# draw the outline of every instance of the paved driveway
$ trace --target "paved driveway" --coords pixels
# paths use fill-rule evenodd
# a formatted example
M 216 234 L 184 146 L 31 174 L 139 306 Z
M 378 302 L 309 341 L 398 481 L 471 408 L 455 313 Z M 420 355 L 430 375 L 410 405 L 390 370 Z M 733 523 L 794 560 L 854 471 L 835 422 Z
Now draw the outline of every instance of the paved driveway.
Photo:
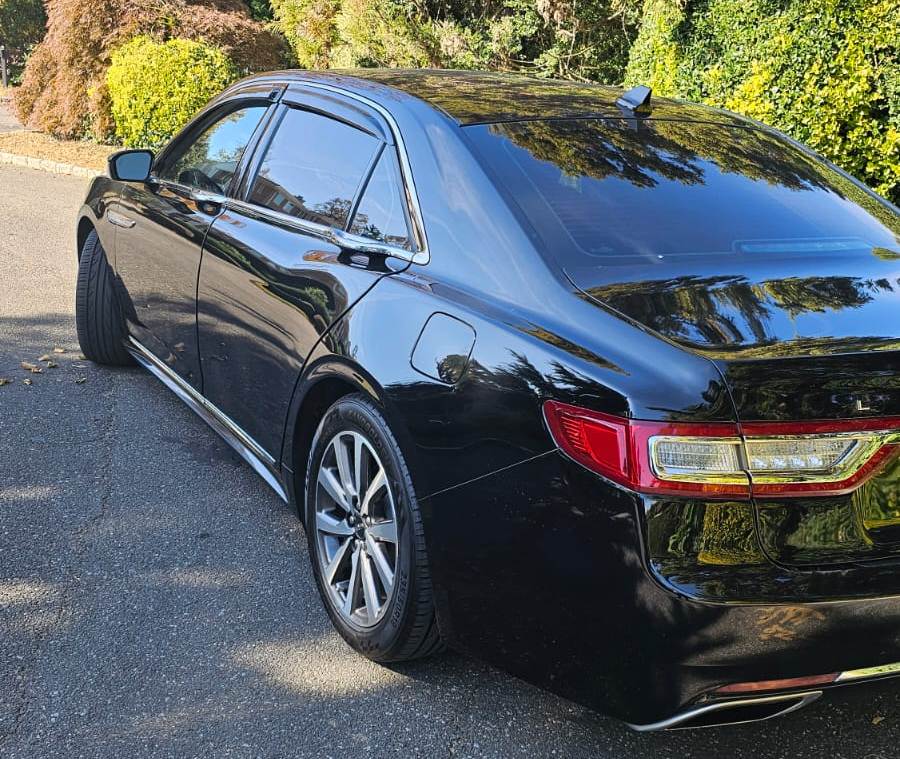
M 12 106 L 10 102 L 0 99 L 0 133 L 12 131 L 22 128 L 17 120 L 13 115 L 12 110 Z
M 86 184 L 81 180 L 0 166 L 0 376 L 15 380 L 0 390 L 0 755 L 6 759 L 50 757 L 380 757 L 384 756 L 599 757 L 894 757 L 900 740 L 900 685 L 887 684 L 845 692 L 783 720 L 737 728 L 644 736 L 459 655 L 388 670 L 356 656 L 329 627 L 313 586 L 303 534 L 294 516 L 224 444 L 157 381 L 140 371 L 98 368 L 79 360 L 73 321 L 73 220 Z M 59 346 L 58 368 L 27 376 L 18 363 L 36 358 Z

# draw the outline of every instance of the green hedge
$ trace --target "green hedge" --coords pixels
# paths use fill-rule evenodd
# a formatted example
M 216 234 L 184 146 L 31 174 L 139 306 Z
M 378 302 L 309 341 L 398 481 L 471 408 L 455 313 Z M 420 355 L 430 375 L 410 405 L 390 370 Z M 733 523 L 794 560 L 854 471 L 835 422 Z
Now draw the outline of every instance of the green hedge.
M 197 110 L 238 76 L 238 71 L 230 59 L 218 48 L 199 42 L 175 38 L 162 43 L 145 36 L 138 36 L 114 52 L 106 77 L 116 135 L 127 147 L 159 147 L 184 125 Z
M 626 84 L 647 83 L 659 94 L 682 97 L 734 110 L 775 126 L 807 144 L 897 204 L 900 197 L 900 0 L 646 0 L 641 30 L 631 52 L 626 75 Z
M 436 67 L 513 70 L 548 76 L 621 83 L 630 45 L 635 35 L 641 0 L 419 0 L 413 3 L 406 0 L 271 0 L 276 26 L 291 45 L 300 66 L 310 68 L 372 66 Z

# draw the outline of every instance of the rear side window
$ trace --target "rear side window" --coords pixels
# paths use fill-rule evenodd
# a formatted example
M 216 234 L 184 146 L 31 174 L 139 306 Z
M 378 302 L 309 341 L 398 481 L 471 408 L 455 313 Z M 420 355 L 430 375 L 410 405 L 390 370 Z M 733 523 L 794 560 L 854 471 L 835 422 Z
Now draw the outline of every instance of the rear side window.
M 328 226 L 344 229 L 357 191 L 381 143 L 377 138 L 363 131 L 324 116 L 292 108 L 286 112 L 265 154 L 249 194 L 248 201 L 279 212 Z
M 235 110 L 217 119 L 198 134 L 185 140 L 168 157 L 159 174 L 160 178 L 190 187 L 220 194 L 225 193 L 232 179 L 242 155 L 267 107 L 260 105 Z
M 401 189 L 403 185 L 394 151 L 386 147 L 382 154 L 365 190 L 349 230 L 355 234 L 402 248 L 412 249 L 406 203 Z

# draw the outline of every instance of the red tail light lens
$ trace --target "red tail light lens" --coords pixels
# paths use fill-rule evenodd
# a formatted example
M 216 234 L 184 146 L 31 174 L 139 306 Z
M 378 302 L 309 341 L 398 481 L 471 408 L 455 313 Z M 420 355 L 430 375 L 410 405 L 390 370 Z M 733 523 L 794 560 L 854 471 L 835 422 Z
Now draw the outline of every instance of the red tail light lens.
M 638 492 L 720 498 L 749 498 L 751 494 L 761 496 L 839 495 L 854 490 L 900 449 L 900 418 L 795 423 L 705 424 L 639 421 L 613 416 L 553 401 L 545 401 L 544 412 L 550 432 L 558 446 L 576 461 L 620 484 Z

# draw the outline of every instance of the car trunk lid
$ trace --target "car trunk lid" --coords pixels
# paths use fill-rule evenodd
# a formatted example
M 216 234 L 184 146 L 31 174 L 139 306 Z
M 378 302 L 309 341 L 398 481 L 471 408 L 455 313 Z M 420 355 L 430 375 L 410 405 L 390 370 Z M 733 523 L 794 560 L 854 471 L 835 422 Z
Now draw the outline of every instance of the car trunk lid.
M 714 275 L 697 259 L 690 268 L 683 265 L 652 267 L 652 274 L 613 267 L 568 271 L 569 277 L 588 299 L 695 353 L 706 356 L 718 366 L 732 394 L 738 419 L 743 423 L 827 420 L 878 419 L 872 426 L 900 426 L 900 258 L 849 250 L 815 257 L 769 256 L 737 266 L 734 259 Z M 765 553 L 776 563 L 798 568 L 900 558 L 900 458 L 893 456 L 869 479 L 850 493 L 824 497 L 756 496 L 757 536 Z

